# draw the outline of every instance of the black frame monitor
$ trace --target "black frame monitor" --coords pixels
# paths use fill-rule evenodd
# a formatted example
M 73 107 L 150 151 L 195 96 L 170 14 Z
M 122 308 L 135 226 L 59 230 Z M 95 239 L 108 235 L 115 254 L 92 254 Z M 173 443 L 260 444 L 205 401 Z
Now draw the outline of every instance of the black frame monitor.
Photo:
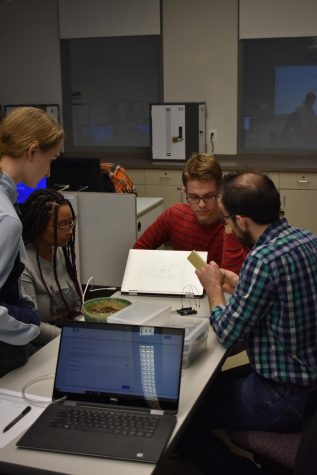
M 60 191 L 76 191 L 99 192 L 103 191 L 101 170 L 100 169 L 100 158 L 66 157 L 60 157 L 52 162 L 50 175 L 47 179 L 47 187 L 56 189 Z

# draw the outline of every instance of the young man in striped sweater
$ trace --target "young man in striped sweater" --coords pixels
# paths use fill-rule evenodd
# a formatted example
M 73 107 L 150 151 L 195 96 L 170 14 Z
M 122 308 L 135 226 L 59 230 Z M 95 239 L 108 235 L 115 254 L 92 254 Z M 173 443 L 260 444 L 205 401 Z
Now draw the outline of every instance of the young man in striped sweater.
M 165 243 L 175 250 L 192 250 L 208 252 L 208 261 L 214 261 L 221 267 L 238 273 L 248 252 L 243 249 L 234 234 L 224 224 L 218 202 L 218 195 L 222 179 L 222 170 L 220 165 L 212 155 L 200 153 L 193 155 L 186 161 L 182 176 L 187 203 L 174 204 L 163 212 L 145 231 L 135 243 L 134 248 L 141 249 L 156 249 Z

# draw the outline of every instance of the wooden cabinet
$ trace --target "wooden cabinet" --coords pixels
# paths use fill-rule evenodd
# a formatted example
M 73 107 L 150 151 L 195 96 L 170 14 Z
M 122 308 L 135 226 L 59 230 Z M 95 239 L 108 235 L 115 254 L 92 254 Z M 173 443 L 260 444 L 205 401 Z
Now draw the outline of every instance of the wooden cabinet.
M 128 169 L 127 172 L 128 174 L 132 180 L 136 189 L 138 197 L 139 196 L 144 196 L 145 188 L 145 170 L 143 169 Z
M 282 207 L 289 224 L 300 227 L 304 227 L 317 234 L 317 215 L 316 211 L 317 201 L 317 174 L 313 173 L 292 173 L 280 172 L 280 190 Z
M 277 188 L 280 192 L 282 205 L 286 217 L 291 225 L 302 227 L 309 229 L 317 234 L 317 215 L 316 211 L 317 203 L 317 173 L 281 172 L 275 172 L 265 171 L 272 180 Z M 164 200 L 164 209 L 178 202 L 185 202 L 186 198 L 183 190 L 182 177 L 182 170 L 150 169 L 130 169 L 128 172 L 135 184 L 139 196 L 150 197 L 162 197 Z
M 185 198 L 183 193 L 182 174 L 182 170 L 167 170 L 161 169 L 159 170 L 145 170 L 145 196 L 149 196 L 162 197 L 164 200 L 164 209 L 176 203 L 183 202 Z
M 148 169 L 127 169 L 129 175 L 133 181 L 139 197 L 160 197 L 164 199 L 164 209 L 175 203 L 182 202 L 186 199 L 183 192 L 182 175 L 182 170 Z

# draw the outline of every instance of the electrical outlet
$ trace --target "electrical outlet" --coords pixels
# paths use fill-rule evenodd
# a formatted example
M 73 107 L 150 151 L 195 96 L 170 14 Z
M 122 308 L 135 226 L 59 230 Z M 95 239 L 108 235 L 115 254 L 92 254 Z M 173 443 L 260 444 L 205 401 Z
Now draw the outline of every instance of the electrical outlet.
M 209 142 L 215 144 L 217 142 L 218 134 L 217 130 L 215 129 L 210 129 L 209 132 L 208 136 Z

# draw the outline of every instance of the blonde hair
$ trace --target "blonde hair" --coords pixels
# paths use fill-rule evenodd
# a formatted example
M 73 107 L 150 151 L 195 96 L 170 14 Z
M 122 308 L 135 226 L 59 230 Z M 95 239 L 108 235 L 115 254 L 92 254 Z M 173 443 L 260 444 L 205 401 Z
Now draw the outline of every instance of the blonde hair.
M 206 153 L 194 153 L 186 162 L 183 171 L 182 176 L 182 180 L 185 188 L 188 180 L 196 180 L 205 181 L 213 179 L 216 181 L 217 188 L 220 188 L 222 179 L 222 170 L 220 165 L 213 155 Z
M 11 158 L 19 158 L 34 142 L 43 151 L 47 150 L 61 143 L 64 137 L 64 131 L 57 121 L 45 111 L 41 109 L 33 107 L 18 107 L 7 116 L 3 120 L 0 124 L 0 156 L 8 156 Z

